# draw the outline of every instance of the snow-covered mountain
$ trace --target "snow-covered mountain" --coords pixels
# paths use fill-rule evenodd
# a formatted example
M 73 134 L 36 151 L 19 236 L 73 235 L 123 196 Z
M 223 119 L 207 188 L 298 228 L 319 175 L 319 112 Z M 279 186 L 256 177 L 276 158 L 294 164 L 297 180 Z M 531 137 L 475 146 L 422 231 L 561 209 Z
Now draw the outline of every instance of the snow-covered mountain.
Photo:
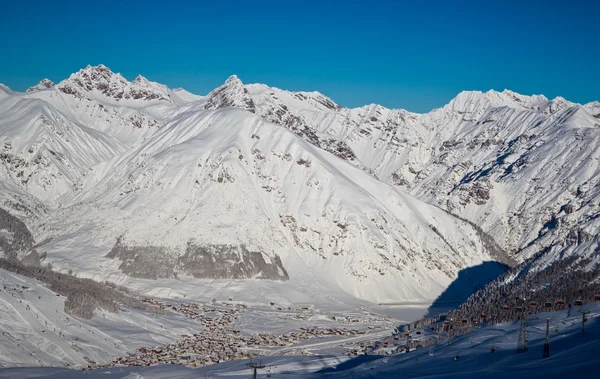
M 479 225 L 506 250 L 512 252 L 518 260 L 524 260 L 541 251 L 550 253 L 545 262 L 567 254 L 578 254 L 583 257 L 596 256 L 598 224 L 598 165 L 600 122 L 600 107 L 596 101 L 582 106 L 559 97 L 552 100 L 540 95 L 526 96 L 510 91 L 464 91 L 447 105 L 426 114 L 418 114 L 371 105 L 354 109 L 342 108 L 320 94 L 293 93 L 257 84 L 244 85 L 258 114 L 269 121 L 285 126 L 306 140 L 330 151 L 384 182 L 395 185 L 425 201 Z M 340 146 L 339 155 L 327 147 Z M 335 141 L 328 145 L 322 141 Z
M 375 105 L 346 109 L 318 92 L 290 92 L 258 84 L 246 85 L 235 75 L 204 97 L 179 89 L 173 90 L 139 76 L 131 82 L 102 65 L 87 67 L 55 85 L 47 79 L 21 94 L 0 86 L 0 143 L 3 148 L 0 182 L 14 195 L 1 197 L 3 207 L 20 195 L 45 210 L 27 222 L 55 267 L 78 270 L 97 279 L 143 278 L 166 284 L 179 277 L 248 279 L 267 278 L 295 288 L 308 281 L 330 291 L 370 301 L 432 300 L 447 287 L 461 269 L 492 259 L 503 259 L 495 243 L 521 261 L 544 251 L 544 265 L 567 254 L 595 258 L 598 226 L 598 102 L 581 106 L 562 99 L 520 95 L 510 91 L 463 92 L 444 107 L 423 115 Z
M 2 112 L 3 171 L 10 186 L 29 194 L 49 209 L 48 215 L 29 223 L 37 240 L 50 241 L 40 247 L 55 266 L 76 269 L 100 279 L 116 275 L 141 278 L 166 279 L 187 275 L 199 278 L 268 279 L 286 281 L 292 287 L 309 275 L 323 286 L 368 301 L 385 301 L 435 298 L 454 279 L 459 270 L 493 258 L 472 226 L 379 180 L 330 153 L 333 139 L 311 140 L 291 124 L 287 125 L 294 133 L 270 121 L 271 105 L 265 100 L 267 87 L 256 85 L 248 90 L 235 75 L 204 98 L 181 90 L 174 91 L 140 77 L 131 82 L 102 65 L 81 70 L 54 86 L 45 81 L 24 95 L 6 90 L 0 105 Z M 311 106 L 315 111 L 335 111 L 341 108 L 319 93 L 293 93 L 278 91 L 279 97 Z M 97 274 L 101 266 L 111 270 Z
M 318 278 L 330 277 L 349 294 L 366 300 L 387 301 L 398 299 L 432 299 L 449 284 L 458 270 L 491 259 L 476 232 L 470 225 L 379 181 L 344 161 L 315 147 L 292 133 L 245 111 L 227 108 L 214 111 L 190 111 L 179 115 L 138 147 L 116 158 L 94 167 L 68 201 L 60 199 L 73 205 L 59 209 L 39 233 L 43 238 L 68 234 L 74 246 L 91 231 L 96 245 L 105 247 L 95 260 L 120 259 L 120 271 L 143 278 L 169 278 L 184 274 L 202 278 L 261 278 L 284 280 L 299 278 L 310 271 Z

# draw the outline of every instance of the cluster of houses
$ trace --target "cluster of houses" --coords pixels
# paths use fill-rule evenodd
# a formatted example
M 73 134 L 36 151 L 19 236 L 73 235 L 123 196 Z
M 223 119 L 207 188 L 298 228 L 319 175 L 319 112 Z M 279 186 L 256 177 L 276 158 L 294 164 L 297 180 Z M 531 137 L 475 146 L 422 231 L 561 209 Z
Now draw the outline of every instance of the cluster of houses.
M 175 305 L 161 302 L 154 299 L 144 298 L 143 301 L 166 310 L 176 312 L 198 321 L 204 327 L 199 333 L 184 336 L 176 342 L 165 345 L 149 348 L 140 348 L 126 356 L 120 357 L 107 364 L 91 364 L 86 367 L 89 369 L 128 366 L 148 366 L 161 363 L 177 364 L 192 367 L 205 366 L 226 361 L 251 357 L 254 352 L 263 352 L 267 349 L 275 347 L 288 347 L 307 339 L 341 336 L 353 336 L 364 335 L 368 331 L 343 328 L 326 328 L 304 327 L 295 332 L 278 335 L 267 333 L 242 334 L 239 330 L 235 330 L 231 328 L 240 309 L 245 306 L 238 304 L 229 304 L 231 307 L 212 307 L 195 304 L 183 304 Z

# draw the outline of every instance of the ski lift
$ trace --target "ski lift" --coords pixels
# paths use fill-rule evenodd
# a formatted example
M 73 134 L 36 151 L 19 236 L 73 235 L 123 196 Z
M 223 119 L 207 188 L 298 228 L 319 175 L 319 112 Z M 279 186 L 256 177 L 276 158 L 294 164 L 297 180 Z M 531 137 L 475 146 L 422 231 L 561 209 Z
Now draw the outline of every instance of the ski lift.
M 404 333 L 405 338 L 406 337 L 410 337 L 410 333 Z
M 449 321 L 445 321 L 442 323 L 446 326 L 447 326 L 451 323 Z
M 574 304 L 576 305 L 574 306 L 581 306 L 583 305 L 583 301 L 581 300 L 575 300 Z
M 559 307 L 564 307 L 565 305 L 565 301 L 563 300 L 558 299 L 560 300 L 556 300 L 556 305 Z
M 510 311 L 510 307 L 505 305 L 504 307 L 503 305 L 503 310 L 506 311 Z
M 595 295 L 594 300 L 596 301 L 600 301 L 600 294 L 596 294 L 598 295 Z
M 459 321 L 456 321 L 455 326 L 460 326 L 463 324 Z
M 421 334 L 421 331 L 417 331 L 416 334 L 419 335 Z
M 550 308 L 552 307 L 552 303 L 550 302 L 545 302 L 544 307 L 546 308 Z
M 536 308 L 537 306 L 537 302 L 533 301 L 530 302 L 530 307 L 532 308 Z
M 481 314 L 481 318 L 484 319 L 488 318 L 487 317 L 487 315 L 485 314 Z
M 468 322 L 468 320 L 467 319 L 463 319 L 462 321 L 463 322 L 461 323 L 466 325 Z
M 435 328 L 434 327 L 430 327 L 431 332 L 432 331 L 435 331 Z
M 515 310 L 518 314 L 519 313 L 523 312 L 523 307 L 516 307 Z

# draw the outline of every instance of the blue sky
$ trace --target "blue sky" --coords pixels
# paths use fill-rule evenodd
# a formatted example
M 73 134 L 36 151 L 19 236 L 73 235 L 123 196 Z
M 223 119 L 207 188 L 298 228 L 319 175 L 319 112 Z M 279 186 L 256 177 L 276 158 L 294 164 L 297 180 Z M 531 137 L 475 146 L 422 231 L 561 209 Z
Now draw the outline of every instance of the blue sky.
M 0 81 L 16 90 L 23 90 L 45 77 L 58 81 L 89 64 L 104 64 L 132 80 L 138 73 L 172 87 L 182 87 L 202 95 L 222 83 L 231 74 L 236 74 L 246 83 L 259 82 L 289 90 L 318 90 L 345 106 L 358 106 L 371 103 L 422 112 L 441 106 L 462 90 L 510 89 L 525 94 L 542 93 L 551 98 L 559 96 L 582 103 L 600 99 L 600 23 L 598 19 L 600 1 L 492 1 L 414 1 L 296 0 L 128 1 L 0 1 Z

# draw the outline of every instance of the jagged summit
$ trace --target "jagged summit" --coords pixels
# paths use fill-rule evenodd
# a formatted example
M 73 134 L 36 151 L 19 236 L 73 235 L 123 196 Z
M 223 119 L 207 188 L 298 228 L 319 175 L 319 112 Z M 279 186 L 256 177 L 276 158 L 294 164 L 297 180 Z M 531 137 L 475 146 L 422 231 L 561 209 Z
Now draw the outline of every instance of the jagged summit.
M 60 82 L 57 87 L 61 92 L 78 97 L 89 97 L 95 94 L 100 94 L 106 97 L 117 101 L 127 99 L 147 101 L 154 100 L 169 100 L 168 88 L 166 86 L 151 82 L 140 75 L 132 82 L 127 81 L 121 74 L 112 72 L 109 68 L 102 64 L 95 66 L 89 65 L 85 68 L 73 74 L 67 79 Z
M 26 93 L 29 93 L 38 91 L 51 88 L 56 84 L 50 80 L 46 78 L 40 81 L 37 85 L 30 87 L 26 90 Z
M 235 75 L 231 75 L 222 86 L 219 87 L 209 93 L 207 101 L 205 105 L 205 109 L 215 109 L 233 107 L 243 109 L 254 113 L 256 109 L 253 99 L 252 99 L 248 90 L 243 84 L 241 80 Z

